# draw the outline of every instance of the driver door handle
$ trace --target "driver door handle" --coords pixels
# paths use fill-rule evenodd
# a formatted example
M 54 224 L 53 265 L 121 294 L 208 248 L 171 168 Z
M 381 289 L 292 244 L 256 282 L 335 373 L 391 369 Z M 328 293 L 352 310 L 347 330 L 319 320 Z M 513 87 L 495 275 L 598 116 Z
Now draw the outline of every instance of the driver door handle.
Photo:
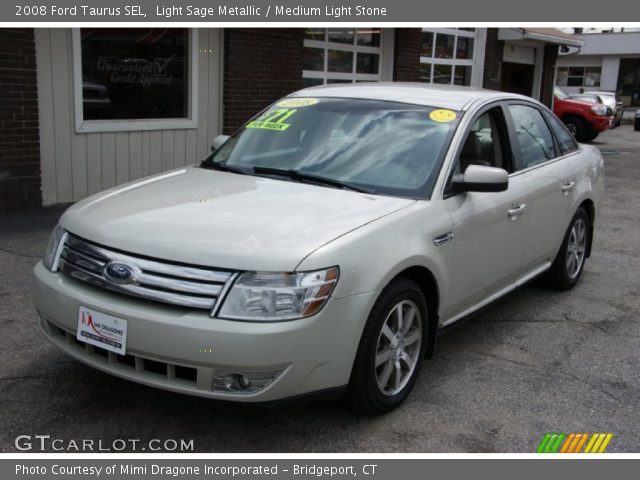
M 508 211 L 508 216 L 514 220 L 521 214 L 525 211 L 526 207 L 526 204 L 520 204 L 514 203 L 514 205 L 513 203 Z
M 566 181 L 562 186 L 562 192 L 565 194 L 569 193 L 574 188 L 575 184 L 575 182 L 573 181 Z

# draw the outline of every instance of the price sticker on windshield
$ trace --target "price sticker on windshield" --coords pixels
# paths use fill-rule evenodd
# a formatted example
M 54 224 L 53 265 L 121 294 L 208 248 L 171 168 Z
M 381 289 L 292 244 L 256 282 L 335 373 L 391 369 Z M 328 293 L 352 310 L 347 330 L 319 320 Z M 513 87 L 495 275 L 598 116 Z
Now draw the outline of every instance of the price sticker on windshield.
M 296 108 L 309 106 L 317 104 L 319 100 L 316 98 L 287 98 L 280 101 L 276 104 L 279 107 L 292 108 Z
M 454 111 L 446 109 L 437 109 L 430 112 L 429 116 L 431 120 L 439 123 L 443 123 L 450 122 L 456 119 L 456 114 Z
M 290 127 L 290 123 L 286 122 L 299 110 L 288 108 L 277 108 L 269 111 L 259 117 L 255 120 L 248 123 L 245 127 L 253 129 L 261 129 L 275 131 L 285 131 Z

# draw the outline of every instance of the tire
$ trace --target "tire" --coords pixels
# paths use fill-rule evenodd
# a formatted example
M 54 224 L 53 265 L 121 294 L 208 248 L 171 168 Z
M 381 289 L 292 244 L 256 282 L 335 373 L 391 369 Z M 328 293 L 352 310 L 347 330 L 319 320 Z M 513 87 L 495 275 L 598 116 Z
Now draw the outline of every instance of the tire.
M 547 277 L 551 286 L 559 290 L 568 290 L 574 287 L 577 283 L 581 276 L 586 258 L 586 253 L 588 248 L 590 223 L 588 213 L 581 206 L 574 216 L 565 234 L 562 245 L 550 270 Z M 568 257 L 571 255 L 573 260 Z M 577 242 L 573 241 L 577 238 Z
M 587 141 L 589 129 L 587 124 L 582 118 L 574 116 L 564 117 L 563 121 L 576 140 L 579 142 L 583 142 Z
M 594 140 L 599 136 L 599 132 L 595 131 L 596 130 L 591 129 L 591 131 L 588 131 L 583 141 L 584 143 L 588 143 Z
M 640 119 L 635 119 L 634 122 L 634 131 L 640 131 Z
M 353 408 L 372 414 L 381 414 L 392 410 L 402 403 L 413 388 L 425 354 L 427 343 L 428 310 L 426 301 L 418 285 L 411 280 L 400 277 L 392 282 L 383 290 L 372 309 L 365 325 L 354 363 L 346 398 Z M 413 310 L 413 319 L 404 336 L 392 335 L 396 332 L 398 313 L 402 309 L 405 328 Z M 413 368 L 406 358 L 408 357 L 413 363 Z

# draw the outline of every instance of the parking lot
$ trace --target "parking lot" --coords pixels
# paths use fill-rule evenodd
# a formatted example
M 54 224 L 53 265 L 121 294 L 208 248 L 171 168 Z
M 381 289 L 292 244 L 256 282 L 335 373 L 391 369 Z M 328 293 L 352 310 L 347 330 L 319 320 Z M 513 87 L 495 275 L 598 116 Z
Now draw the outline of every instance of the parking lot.
M 605 154 L 607 189 L 603 210 L 599 212 L 592 258 L 588 260 L 581 282 L 570 292 L 556 293 L 537 282 L 518 290 L 440 337 L 435 358 L 425 364 L 413 393 L 402 407 L 386 416 L 372 417 L 354 413 L 338 403 L 318 403 L 270 409 L 223 405 L 211 401 L 152 389 L 109 376 L 71 360 L 49 344 L 40 333 L 29 293 L 31 270 L 45 249 L 48 236 L 63 208 L 55 207 L 0 215 L 0 451 L 15 451 L 14 438 L 19 435 L 48 435 L 65 440 L 100 439 L 109 444 L 113 439 L 193 439 L 196 452 L 533 452 L 546 432 L 612 432 L 609 452 L 640 452 L 640 257 L 640 134 L 627 125 L 604 133 L 594 142 Z

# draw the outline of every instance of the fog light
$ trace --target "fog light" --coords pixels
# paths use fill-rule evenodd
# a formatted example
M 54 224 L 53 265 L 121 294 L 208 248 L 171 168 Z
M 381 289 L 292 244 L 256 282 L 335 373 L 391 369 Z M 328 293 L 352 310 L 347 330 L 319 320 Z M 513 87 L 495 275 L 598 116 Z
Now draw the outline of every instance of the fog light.
M 215 372 L 213 390 L 219 392 L 242 394 L 248 394 L 257 392 L 265 388 L 277 378 L 282 372 L 282 370 L 261 372 L 244 372 L 217 370 Z
M 251 381 L 246 375 L 238 373 L 231 373 L 223 377 L 223 381 L 226 388 L 231 391 L 244 391 L 248 389 L 251 385 Z

